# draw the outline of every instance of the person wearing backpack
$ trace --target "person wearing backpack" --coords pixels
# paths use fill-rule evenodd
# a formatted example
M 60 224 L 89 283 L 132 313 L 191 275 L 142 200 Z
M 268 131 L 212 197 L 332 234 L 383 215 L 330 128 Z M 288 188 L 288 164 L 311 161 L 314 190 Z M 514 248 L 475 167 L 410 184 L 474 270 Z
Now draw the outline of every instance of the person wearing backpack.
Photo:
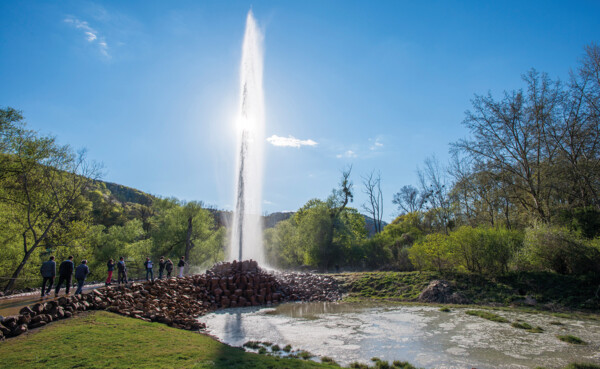
M 80 294 L 82 294 L 82 291 L 86 277 L 90 273 L 89 268 L 87 265 L 87 260 L 83 259 L 81 263 L 75 270 L 75 277 L 77 280 L 78 287 L 75 293 L 75 295 Z
M 145 262 L 144 264 L 146 271 L 146 281 L 150 280 L 149 279 L 148 277 L 150 274 L 151 281 L 154 282 L 153 273 L 153 264 L 149 257 L 147 257 Z
M 165 263 L 165 268 L 167 272 L 167 278 L 170 278 L 174 267 L 173 263 L 170 259 L 166 259 L 168 260 Z

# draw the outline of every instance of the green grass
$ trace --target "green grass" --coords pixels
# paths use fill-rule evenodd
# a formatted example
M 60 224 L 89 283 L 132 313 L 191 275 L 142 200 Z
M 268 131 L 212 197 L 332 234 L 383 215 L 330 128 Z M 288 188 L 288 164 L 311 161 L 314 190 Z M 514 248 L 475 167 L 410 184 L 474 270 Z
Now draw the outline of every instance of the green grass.
M 571 335 L 557 335 L 556 337 L 560 340 L 571 344 L 584 345 L 588 344 L 587 343 L 578 337 Z
M 529 324 L 525 322 L 514 322 L 510 325 L 513 327 L 521 329 L 524 329 L 529 330 L 534 328 Z
M 516 321 L 511 324 L 511 326 L 516 328 L 523 329 L 531 333 L 541 333 L 544 331 L 543 328 L 539 327 L 540 326 L 533 327 L 529 324 L 525 322 L 520 321 Z
M 449 312 L 451 311 L 450 308 L 446 307 L 443 307 L 438 310 L 441 312 Z
M 321 362 L 339 366 L 336 361 L 332 358 L 326 356 L 322 356 L 324 357 L 321 357 Z
M 582 311 L 598 311 L 599 299 L 589 299 L 594 296 L 597 288 L 597 280 L 592 276 L 571 276 L 545 272 L 515 272 L 500 276 L 488 276 L 469 273 L 448 272 L 444 273 L 432 272 L 361 272 L 336 275 L 348 293 L 345 300 L 354 301 L 369 299 L 411 302 L 417 301 L 419 294 L 432 280 L 443 279 L 450 282 L 454 290 L 460 293 L 468 299 L 475 305 L 501 304 L 505 306 L 521 305 L 525 295 L 529 295 L 536 299 L 537 303 L 536 309 L 544 309 L 544 304 L 550 304 L 556 307 Z
M 476 316 L 492 321 L 503 323 L 507 323 L 510 322 L 506 319 L 496 314 L 485 311 L 475 310 L 468 310 L 464 312 L 469 315 Z
M 288 368 L 336 368 L 337 366 L 326 363 L 322 363 L 247 353 L 243 349 L 230 347 L 202 334 L 176 329 L 157 323 L 151 323 L 106 312 L 94 312 L 89 314 L 53 323 L 35 332 L 0 342 L 0 368 L 190 368 L 202 368 L 233 369 L 250 368 L 265 369 Z

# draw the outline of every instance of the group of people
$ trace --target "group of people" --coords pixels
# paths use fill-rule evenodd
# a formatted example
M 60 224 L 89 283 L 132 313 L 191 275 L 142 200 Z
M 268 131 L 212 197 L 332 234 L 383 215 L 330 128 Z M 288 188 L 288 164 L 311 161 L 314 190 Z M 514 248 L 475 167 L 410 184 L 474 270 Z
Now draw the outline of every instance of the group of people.
M 162 255 L 159 260 L 159 279 L 162 279 L 166 269 L 167 278 L 170 278 L 173 270 L 174 265 L 171 259 L 165 259 Z M 153 263 L 149 257 L 147 257 L 144 265 L 146 272 L 146 281 L 154 281 Z M 183 277 L 186 264 L 184 255 L 178 261 L 179 273 L 178 277 Z
M 68 295 L 71 288 L 73 271 L 75 273 L 75 277 L 77 281 L 77 288 L 75 294 L 81 294 L 85 280 L 90 271 L 87 265 L 87 260 L 83 260 L 76 268 L 73 261 L 73 256 L 69 256 L 66 260 L 61 263 L 59 267 L 59 278 L 55 288 L 55 295 L 56 297 L 59 293 L 63 283 L 65 284 L 66 294 Z M 56 276 L 56 264 L 54 256 L 51 256 L 48 261 L 42 263 L 40 270 L 43 280 L 41 292 L 42 297 L 49 295 Z M 46 284 L 48 285 L 46 290 Z
M 58 282 L 55 287 L 55 295 L 57 297 L 64 282 L 67 296 L 71 288 L 73 272 L 75 272 L 75 278 L 77 281 L 77 288 L 75 294 L 81 294 L 85 280 L 90 271 L 85 258 L 76 268 L 73 261 L 73 256 L 70 256 L 59 265 L 59 275 Z M 47 296 L 50 294 L 56 275 L 56 264 L 54 256 L 50 256 L 49 260 L 43 262 L 40 268 L 40 272 L 43 278 L 41 293 L 42 297 Z M 161 257 L 159 261 L 159 279 L 162 279 L 166 269 L 166 277 L 170 278 L 174 265 L 171 260 Z M 117 280 L 119 284 L 128 282 L 127 273 L 124 257 L 120 257 L 116 264 L 118 275 Z M 146 280 L 154 281 L 153 264 L 149 256 L 144 263 L 146 274 Z M 107 271 L 108 275 L 105 284 L 107 286 L 112 284 L 112 279 L 115 263 L 113 259 L 110 259 L 107 264 Z M 179 271 L 179 277 L 183 277 L 186 264 L 183 255 L 178 263 Z

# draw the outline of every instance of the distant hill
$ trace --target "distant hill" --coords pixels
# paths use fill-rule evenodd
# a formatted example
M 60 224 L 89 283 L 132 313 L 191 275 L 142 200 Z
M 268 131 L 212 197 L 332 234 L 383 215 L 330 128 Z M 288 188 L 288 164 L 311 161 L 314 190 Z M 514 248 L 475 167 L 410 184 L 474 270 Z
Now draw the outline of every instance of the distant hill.
M 110 191 L 112 196 L 119 201 L 123 203 L 136 203 L 141 205 L 152 206 L 153 201 L 156 197 L 143 192 L 139 190 L 122 185 L 114 183 L 102 181 L 98 180 L 97 182 L 103 183 L 108 190 Z
M 106 189 L 110 190 L 110 195 L 113 199 L 125 204 L 130 203 L 151 206 L 156 197 L 133 188 L 114 183 L 102 181 L 96 181 L 102 183 Z M 274 212 L 263 217 L 263 225 L 264 229 L 274 228 L 280 222 L 291 218 L 296 212 Z M 232 211 L 213 209 L 209 209 L 213 214 L 218 226 L 223 226 L 228 227 L 232 221 Z M 369 238 L 375 235 L 374 220 L 370 217 L 363 214 Z M 387 226 L 388 222 L 383 222 L 383 226 Z

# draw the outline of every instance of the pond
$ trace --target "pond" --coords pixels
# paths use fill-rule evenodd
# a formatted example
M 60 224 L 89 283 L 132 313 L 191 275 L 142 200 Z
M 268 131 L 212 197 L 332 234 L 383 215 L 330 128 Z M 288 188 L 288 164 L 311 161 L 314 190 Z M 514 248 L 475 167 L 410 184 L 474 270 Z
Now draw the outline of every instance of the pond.
M 400 360 L 407 361 L 418 367 L 433 368 L 532 368 L 536 366 L 559 368 L 571 362 L 588 362 L 600 364 L 600 321 L 558 318 L 550 315 L 525 313 L 514 311 L 492 311 L 512 322 L 519 320 L 544 329 L 543 333 L 533 333 L 512 327 L 510 323 L 499 323 L 466 314 L 463 308 L 442 312 L 435 306 L 383 306 L 343 303 L 298 303 L 294 304 L 283 304 L 273 308 L 240 308 L 223 310 L 198 318 L 207 325 L 208 333 L 230 346 L 241 346 L 248 341 L 268 341 L 283 347 L 289 344 L 295 349 L 305 350 L 319 356 L 329 356 L 344 366 L 355 361 L 368 363 L 373 356 L 387 361 Z M 561 341 L 555 336 L 570 334 L 585 340 L 588 345 L 573 345 Z

